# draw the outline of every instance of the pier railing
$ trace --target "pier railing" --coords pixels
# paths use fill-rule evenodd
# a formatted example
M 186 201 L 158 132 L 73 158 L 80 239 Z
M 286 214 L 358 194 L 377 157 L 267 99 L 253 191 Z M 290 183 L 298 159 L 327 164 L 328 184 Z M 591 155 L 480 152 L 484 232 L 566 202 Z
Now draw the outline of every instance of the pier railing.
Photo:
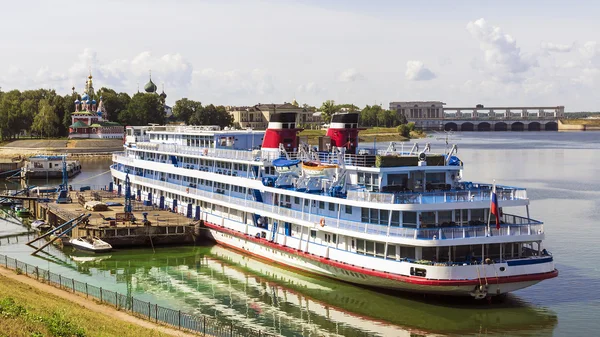
M 113 306 L 118 310 L 126 311 L 137 317 L 153 322 L 166 325 L 182 330 L 205 336 L 230 337 L 273 337 L 279 335 L 247 327 L 237 325 L 233 322 L 217 318 L 213 316 L 193 314 L 161 306 L 137 299 L 134 297 L 79 281 L 23 262 L 5 255 L 0 254 L 0 265 L 42 282 L 64 290 L 97 300 L 104 304 Z

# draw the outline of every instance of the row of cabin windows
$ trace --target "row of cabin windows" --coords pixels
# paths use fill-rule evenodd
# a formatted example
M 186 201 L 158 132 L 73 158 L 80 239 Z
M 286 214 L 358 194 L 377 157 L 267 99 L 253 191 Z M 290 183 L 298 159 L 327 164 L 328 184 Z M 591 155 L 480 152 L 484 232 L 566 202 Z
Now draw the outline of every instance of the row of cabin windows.
M 410 246 L 392 245 L 388 244 L 387 255 L 385 249 L 385 243 L 379 242 L 375 242 L 367 240 L 360 239 L 356 239 L 356 245 L 355 249 L 358 254 L 383 258 L 387 256 L 387 259 L 396 259 L 397 251 L 400 258 L 415 259 L 415 247 Z M 352 243 L 354 244 L 354 239 Z
M 357 177 L 358 185 L 364 185 L 366 189 L 370 191 L 377 192 L 379 189 L 379 174 L 375 173 L 361 172 L 357 172 Z
M 436 226 L 443 224 L 448 224 L 453 222 L 466 224 L 469 220 L 477 222 L 485 222 L 485 209 L 471 209 L 469 218 L 469 210 L 465 209 L 455 210 L 455 215 L 453 219 L 452 210 L 444 211 L 437 211 L 437 221 L 435 211 L 427 212 L 425 211 L 420 213 L 420 219 L 421 227 Z M 390 211 L 377 209 L 365 208 L 361 208 L 361 222 L 382 225 L 388 225 Z M 402 212 L 402 223 L 400 223 L 400 211 L 392 211 L 391 216 L 391 226 L 416 227 L 417 221 L 417 212 L 406 211 Z
M 198 147 L 213 147 L 214 141 L 212 137 L 210 136 L 198 136 L 184 135 L 184 138 L 186 141 L 187 146 Z
M 389 221 L 390 211 L 388 210 L 373 209 L 367 208 L 361 208 L 361 222 L 366 223 L 378 224 L 387 226 Z M 416 227 L 417 221 L 417 213 L 415 212 L 403 211 L 403 218 L 402 227 Z M 391 216 L 391 226 L 397 227 L 401 226 L 400 219 L 400 211 L 392 211 Z

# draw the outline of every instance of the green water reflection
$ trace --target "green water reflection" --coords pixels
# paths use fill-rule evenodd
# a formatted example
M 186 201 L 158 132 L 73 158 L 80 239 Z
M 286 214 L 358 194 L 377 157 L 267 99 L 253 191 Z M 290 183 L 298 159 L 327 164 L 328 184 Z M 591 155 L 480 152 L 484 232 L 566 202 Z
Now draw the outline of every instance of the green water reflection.
M 340 282 L 290 271 L 240 254 L 219 246 L 158 248 L 154 253 L 150 248 L 112 252 L 108 255 L 86 255 L 67 250 L 61 251 L 53 247 L 38 257 L 29 256 L 30 249 L 23 245 L 22 240 L 17 244 L 0 246 L 0 253 L 8 253 L 16 258 L 85 282 L 185 311 L 205 314 L 287 336 L 383 336 L 456 335 L 551 335 L 558 320 L 553 312 L 523 303 L 518 297 L 510 296 L 502 303 L 495 304 L 435 300 L 401 296 L 363 288 Z

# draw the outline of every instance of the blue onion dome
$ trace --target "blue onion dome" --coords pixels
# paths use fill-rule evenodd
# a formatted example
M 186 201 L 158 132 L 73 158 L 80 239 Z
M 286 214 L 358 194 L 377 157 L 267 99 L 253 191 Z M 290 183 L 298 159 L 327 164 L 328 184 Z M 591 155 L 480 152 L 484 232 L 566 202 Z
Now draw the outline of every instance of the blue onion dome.
M 86 104 L 91 104 L 91 100 L 90 102 L 89 98 L 86 102 Z
M 103 98 L 101 95 L 99 99 L 102 100 Z
M 92 100 L 91 103 L 92 104 L 96 104 L 97 103 L 96 100 Z
M 160 95 L 161 99 L 162 97 L 163 99 L 167 97 L 166 93 L 163 91 L 162 91 Z
M 155 93 L 157 89 L 157 87 L 151 80 L 144 86 L 144 90 L 148 93 Z
M 80 104 L 81 103 L 79 99 L 77 99 L 73 102 L 76 104 Z
M 82 101 L 86 101 L 89 100 L 89 97 L 87 93 L 85 93 L 82 97 Z

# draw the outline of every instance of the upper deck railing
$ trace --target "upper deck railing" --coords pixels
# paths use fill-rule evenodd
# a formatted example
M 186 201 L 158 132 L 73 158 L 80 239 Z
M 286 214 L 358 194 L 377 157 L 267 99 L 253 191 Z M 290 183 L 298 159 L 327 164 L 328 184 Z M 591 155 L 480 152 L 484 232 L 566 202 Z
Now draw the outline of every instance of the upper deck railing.
M 468 183 L 461 186 L 469 185 L 471 186 L 464 189 L 455 189 L 447 191 L 423 192 L 400 192 L 396 193 L 376 192 L 371 192 L 364 189 L 355 189 L 347 191 L 347 199 L 351 200 L 383 203 L 406 204 L 426 204 L 456 202 L 489 201 L 491 198 L 491 193 L 492 185 L 481 183 Z M 500 185 L 496 185 L 496 192 L 498 200 L 527 200 L 527 193 L 526 189 Z
M 204 147 L 189 146 L 171 143 L 139 142 L 135 144 L 138 149 L 164 152 L 170 155 L 183 155 L 204 156 L 220 158 L 253 161 L 270 161 L 282 157 L 278 151 L 269 151 L 237 149 L 227 149 Z M 387 150 L 382 150 L 366 149 L 366 154 L 343 154 L 343 164 L 347 166 L 368 167 L 376 167 L 376 159 L 378 155 L 384 156 L 393 154 L 402 157 L 416 157 L 416 155 L 406 152 L 391 152 Z M 337 155 L 331 152 L 310 152 L 311 158 L 300 158 L 299 152 L 287 152 L 287 156 L 291 159 L 306 159 L 317 160 L 323 163 L 338 164 L 342 164 Z
M 454 189 L 447 191 L 421 192 L 399 192 L 395 193 L 387 192 L 370 192 L 363 188 L 351 189 L 347 191 L 346 199 L 363 202 L 369 202 L 391 204 L 434 204 L 439 203 L 462 202 L 490 201 L 492 184 L 476 183 L 463 183 L 463 189 Z M 527 200 L 527 192 L 525 189 L 502 185 L 496 185 L 496 191 L 498 200 Z M 126 156 L 121 153 L 113 154 L 113 161 L 127 165 L 133 165 L 136 158 Z M 218 149 L 215 151 L 222 151 L 223 156 L 229 155 L 234 159 L 244 159 L 237 156 L 236 151 Z M 169 158 L 165 163 L 170 163 Z
M 226 190 L 223 194 L 182 184 L 181 185 L 149 178 L 140 176 L 133 176 L 131 181 L 145 183 L 152 187 L 165 187 L 179 192 L 183 195 L 190 196 L 195 195 L 205 197 L 211 200 L 218 200 L 227 203 L 232 207 L 241 206 L 251 208 L 259 214 L 264 211 L 284 217 L 301 220 L 318 224 L 322 218 L 327 226 L 355 232 L 376 235 L 414 239 L 435 240 L 471 238 L 494 236 L 533 235 L 543 233 L 543 224 L 539 221 L 514 215 L 503 214 L 503 223 L 498 231 L 493 224 L 488 232 L 486 226 L 423 228 L 398 227 L 367 223 L 330 217 L 320 214 L 304 212 L 272 204 L 263 203 L 229 194 Z M 116 164 L 110 167 L 116 170 Z

